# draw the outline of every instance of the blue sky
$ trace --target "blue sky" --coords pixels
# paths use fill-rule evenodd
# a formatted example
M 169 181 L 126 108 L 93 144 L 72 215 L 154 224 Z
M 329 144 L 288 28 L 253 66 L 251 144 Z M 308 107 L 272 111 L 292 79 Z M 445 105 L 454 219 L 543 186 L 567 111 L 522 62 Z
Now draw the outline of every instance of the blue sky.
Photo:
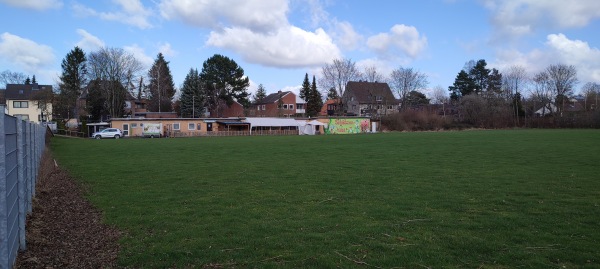
M 149 68 L 159 51 L 169 61 L 175 84 L 178 88 L 191 67 L 200 70 L 204 61 L 215 54 L 227 55 L 241 66 L 251 81 L 251 93 L 261 82 L 269 93 L 279 90 L 296 90 L 302 82 L 305 73 L 319 77 L 321 67 L 336 58 L 350 58 L 361 68 L 374 65 L 385 76 L 398 67 L 411 67 L 428 75 L 430 88 L 437 86 L 447 89 L 467 61 L 485 59 L 489 65 L 502 71 L 513 65 L 523 66 L 530 75 L 556 63 L 575 65 L 581 85 L 587 82 L 600 82 L 600 0 L 471 0 L 378 1 L 350 0 L 102 0 L 91 1 L 70 0 L 0 0 L 0 71 L 9 70 L 36 76 L 39 83 L 55 85 L 61 71 L 60 64 L 65 55 L 76 46 L 82 47 L 87 54 L 103 46 L 124 48 Z

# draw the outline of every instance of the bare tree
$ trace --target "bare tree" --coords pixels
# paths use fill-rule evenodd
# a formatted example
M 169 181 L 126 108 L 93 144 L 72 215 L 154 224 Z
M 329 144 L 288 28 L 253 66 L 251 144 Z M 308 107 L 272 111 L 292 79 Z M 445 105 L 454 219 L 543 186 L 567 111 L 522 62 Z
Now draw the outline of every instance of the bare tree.
M 422 89 L 428 86 L 428 80 L 427 75 L 411 68 L 406 68 L 400 67 L 392 71 L 390 78 L 391 87 L 397 92 L 398 96 L 401 100 L 401 109 L 405 110 L 406 106 L 406 101 L 408 93 Z
M 504 71 L 504 75 L 502 81 L 504 97 L 507 101 L 513 99 L 513 104 L 515 115 L 515 122 L 518 126 L 519 122 L 519 101 L 520 96 L 522 96 L 521 92 L 526 88 L 528 82 L 528 78 L 527 73 L 524 67 L 517 65 L 513 65 Z
M 1 73 L 0 74 L 0 86 L 1 84 L 3 89 L 8 84 L 23 84 L 27 77 L 25 74 L 18 72 L 13 72 L 9 70 L 6 70 Z
M 322 67 L 322 76 L 319 82 L 322 89 L 329 89 L 333 88 L 337 91 L 338 95 L 342 98 L 345 91 L 346 84 L 350 81 L 354 81 L 359 79 L 361 75 L 354 62 L 350 59 L 334 59 L 333 62 Z
M 550 107 L 552 96 L 552 91 L 549 76 L 547 72 L 543 71 L 542 72 L 535 74 L 532 79 L 531 96 L 534 103 L 534 109 L 536 108 L 536 104 L 540 104 L 542 109 L 542 115 L 546 115 L 547 113 L 552 114 L 553 112 L 551 106 Z
M 363 79 L 364 80 L 368 82 L 385 82 L 386 80 L 386 78 L 382 74 L 378 72 L 376 67 L 374 66 L 368 66 L 364 68 Z
M 101 91 L 100 95 L 104 98 L 105 108 L 112 117 L 121 117 L 125 102 L 126 92 L 122 92 L 129 88 L 133 81 L 139 75 L 143 68 L 142 64 L 130 53 L 125 52 L 122 48 L 108 48 L 104 47 L 97 51 L 89 54 L 88 59 L 88 74 L 90 81 L 95 80 L 97 81 Z M 123 87 L 114 87 L 115 83 L 119 84 Z
M 559 110 L 561 116 L 564 109 L 565 102 L 567 102 L 568 95 L 572 95 L 574 86 L 578 83 L 577 74 L 576 68 L 572 65 L 568 66 L 564 64 L 558 64 L 554 65 L 550 65 L 546 70 L 551 87 L 553 91 L 556 105 Z
M 599 84 L 595 82 L 586 82 L 588 83 L 584 84 L 581 90 L 584 97 L 585 107 L 586 110 L 594 110 L 598 109 L 598 99 L 600 92 L 600 84 Z
M 440 85 L 438 85 L 434 87 L 432 97 L 431 99 L 434 104 L 441 104 L 442 106 L 442 110 L 444 118 L 446 116 L 445 109 L 445 104 L 449 102 L 450 98 L 447 94 L 447 91 Z

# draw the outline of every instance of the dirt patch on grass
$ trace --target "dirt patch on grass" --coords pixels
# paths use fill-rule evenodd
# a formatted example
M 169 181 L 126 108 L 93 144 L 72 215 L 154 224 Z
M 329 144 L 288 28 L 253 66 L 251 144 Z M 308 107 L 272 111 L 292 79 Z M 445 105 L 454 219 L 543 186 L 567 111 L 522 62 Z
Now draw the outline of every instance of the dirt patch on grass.
M 102 223 L 102 214 L 88 200 L 84 198 L 81 186 L 64 170 L 59 167 L 55 167 L 55 163 L 47 150 L 43 156 L 35 197 L 32 204 L 33 212 L 27 217 L 26 232 L 26 250 L 19 253 L 16 263 L 16 268 L 116 268 L 116 260 L 119 249 L 117 241 L 120 235 L 119 231 Z

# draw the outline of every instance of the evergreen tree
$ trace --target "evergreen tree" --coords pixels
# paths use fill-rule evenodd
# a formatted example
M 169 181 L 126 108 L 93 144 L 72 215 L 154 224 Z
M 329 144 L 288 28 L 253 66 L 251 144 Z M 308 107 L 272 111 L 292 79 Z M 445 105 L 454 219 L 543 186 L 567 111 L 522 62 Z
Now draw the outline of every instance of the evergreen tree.
M 169 66 L 169 62 L 166 61 L 161 53 L 159 53 L 153 65 L 149 71 L 148 76 L 150 80 L 149 85 L 150 94 L 149 95 L 149 99 L 148 110 L 155 112 L 169 112 L 173 111 L 172 102 L 173 97 L 175 94 L 175 88 Z
M 224 103 L 229 106 L 236 101 L 248 108 L 249 104 L 247 89 L 249 85 L 249 78 L 244 75 L 244 70 L 234 61 L 222 55 L 216 54 L 205 61 L 200 75 L 201 80 L 206 84 L 206 101 L 212 116 L 221 116 L 222 112 L 219 108 Z
M 205 103 L 205 96 L 203 92 L 204 85 L 202 83 L 197 69 L 190 69 L 189 73 L 186 76 L 181 89 L 181 95 L 179 100 L 180 110 L 180 115 L 187 118 L 190 117 L 201 117 L 204 109 Z
M 486 68 L 487 64 L 485 60 L 481 59 L 476 62 L 475 66 L 468 72 L 468 73 L 475 86 L 474 91 L 476 94 L 480 94 L 488 89 L 489 82 L 489 78 L 490 70 Z
M 308 75 L 306 72 L 304 80 L 302 84 L 302 87 L 299 94 L 299 97 L 306 101 L 308 101 L 308 98 L 310 94 L 311 89 L 311 85 L 309 81 Z
M 322 106 L 323 106 L 322 96 L 320 92 L 318 91 L 316 83 L 315 76 L 313 76 L 313 79 L 312 84 L 309 91 L 307 101 L 306 113 L 308 117 L 314 117 L 318 116 Z
M 37 82 L 35 75 L 32 76 L 31 84 L 36 84 Z
M 77 100 L 80 97 L 82 90 L 87 84 L 87 70 L 85 53 L 79 47 L 75 47 L 66 55 L 61 64 L 62 70 L 59 83 L 58 103 L 55 106 L 55 114 L 63 118 L 78 117 Z
M 330 88 L 327 94 L 327 100 L 329 100 L 338 99 L 339 97 L 337 91 L 336 92 L 335 88 Z
M 473 80 L 465 70 L 461 70 L 455 79 L 453 85 L 448 88 L 451 93 L 449 97 L 453 100 L 457 100 L 461 98 L 459 97 L 465 96 L 474 92 L 476 87 Z
M 31 80 L 29 76 L 28 76 L 24 82 L 25 85 L 30 85 L 31 84 Z
M 254 99 L 254 103 L 260 103 L 267 95 L 266 96 L 266 91 L 263 85 L 264 84 L 259 84 L 257 91 L 255 94 Z

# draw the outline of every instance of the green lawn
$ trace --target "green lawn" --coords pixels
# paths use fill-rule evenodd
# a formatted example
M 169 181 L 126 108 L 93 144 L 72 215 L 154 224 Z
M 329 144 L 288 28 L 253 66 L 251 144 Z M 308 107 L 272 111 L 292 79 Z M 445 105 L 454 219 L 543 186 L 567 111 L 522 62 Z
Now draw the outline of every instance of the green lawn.
M 121 266 L 150 268 L 179 267 L 294 268 L 392 268 L 481 268 L 600 268 L 600 130 L 509 130 L 500 131 L 425 132 L 360 135 L 93 140 L 54 138 L 51 147 L 60 164 L 66 167 L 87 187 L 89 199 L 104 212 L 106 222 L 125 231 L 119 262 Z

